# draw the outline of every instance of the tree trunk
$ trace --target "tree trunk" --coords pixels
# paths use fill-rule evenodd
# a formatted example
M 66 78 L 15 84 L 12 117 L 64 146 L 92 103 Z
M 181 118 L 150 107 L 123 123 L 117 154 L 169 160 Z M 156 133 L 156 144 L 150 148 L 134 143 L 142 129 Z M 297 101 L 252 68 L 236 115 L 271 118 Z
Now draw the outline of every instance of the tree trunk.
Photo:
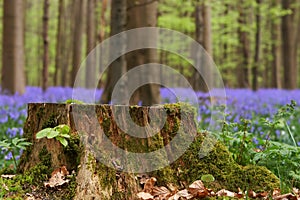
M 115 85 L 120 78 L 126 71 L 126 63 L 125 56 L 123 55 L 116 59 L 109 67 L 107 71 L 107 77 L 105 87 L 103 93 L 101 97 L 101 102 L 104 103 L 109 103 L 111 100 L 111 95 Z M 126 1 L 122 0 L 112 0 L 111 3 L 111 21 L 110 28 L 111 26 L 111 31 L 110 35 L 112 36 L 121 32 L 125 30 L 126 28 Z M 110 53 L 115 53 L 117 54 L 121 52 L 126 48 L 126 39 L 125 37 L 122 43 L 118 44 L 111 44 L 115 46 L 113 47 L 119 47 L 117 48 L 113 48 L 116 50 L 120 49 L 120 52 L 112 52 Z M 121 84 L 122 90 L 123 96 L 125 96 L 125 84 Z
M 140 27 L 155 27 L 157 23 L 157 1 L 139 0 L 137 1 L 127 1 L 127 30 Z M 132 104 L 137 104 L 140 102 L 144 105 L 149 105 L 156 104 L 160 103 L 160 86 L 155 84 L 147 84 L 139 88 L 132 96 L 130 102 Z M 137 66 L 149 63 L 155 63 L 158 61 L 156 49 L 142 49 L 126 54 L 127 70 L 132 69 Z M 142 74 L 142 76 L 136 77 L 142 79 L 146 80 L 151 83 L 153 79 L 158 78 L 159 72 L 155 71 L 157 69 L 149 69 L 147 74 Z M 155 42 L 154 40 L 150 41 L 149 38 L 134 38 L 129 35 L 128 38 L 128 45 L 140 42 L 146 43 Z
M 87 55 L 92 51 L 95 46 L 95 2 L 94 0 L 91 0 L 87 1 L 87 30 L 86 28 L 87 34 Z M 93 53 L 88 58 L 86 62 L 86 69 L 85 86 L 88 88 L 94 88 L 98 85 L 95 85 L 96 75 L 95 63 L 96 59 Z
M 49 0 L 44 0 L 43 12 L 43 45 L 44 43 L 43 50 L 44 50 L 43 57 L 43 71 L 42 78 L 43 76 L 42 87 L 43 91 L 47 91 L 46 90 L 48 86 L 48 74 L 49 56 L 49 43 L 48 30 L 49 12 Z
M 283 52 L 282 57 L 283 55 L 284 77 L 284 88 L 289 89 L 296 89 L 297 87 L 297 78 L 298 74 L 297 67 L 297 58 L 296 37 L 296 32 L 298 24 L 295 23 L 296 11 L 291 5 L 295 2 L 292 0 L 282 0 L 282 5 L 283 9 L 291 9 L 293 13 L 283 16 L 282 21 L 282 44 Z
M 256 0 L 257 5 L 256 14 L 256 26 L 255 43 L 255 50 L 254 61 L 254 65 L 252 68 L 252 90 L 256 91 L 258 89 L 258 85 L 257 81 L 258 77 L 258 68 L 260 64 L 260 57 L 261 49 L 260 45 L 261 41 L 261 20 L 260 5 L 262 0 Z
M 151 160 L 137 160 L 143 165 L 131 166 L 136 162 L 127 162 L 131 165 L 126 167 L 126 159 L 117 154 L 118 150 L 111 149 L 104 153 L 98 149 L 109 147 L 111 143 L 129 152 L 142 153 L 152 152 L 163 147 L 173 139 L 179 125 L 184 124 L 183 132 L 189 137 L 194 137 L 196 133 L 196 125 L 194 121 L 194 112 L 190 109 L 185 109 L 177 104 L 153 108 L 151 117 L 159 118 L 161 110 L 166 112 L 166 121 L 164 125 L 153 137 L 141 138 L 132 137 L 121 128 L 120 124 L 116 124 L 116 120 L 121 120 L 122 126 L 127 126 L 127 130 L 134 130 L 127 122 L 126 112 L 129 112 L 132 117 L 134 122 L 143 127 L 149 123 L 149 107 L 139 107 L 96 105 L 54 104 L 34 103 L 28 105 L 28 116 L 24 128 L 25 135 L 32 144 L 23 154 L 17 171 L 24 172 L 39 164 L 46 165 L 52 171 L 65 165 L 69 172 L 73 170 L 77 172 L 75 195 L 75 199 L 136 199 L 136 195 L 140 187 L 136 179 L 135 174 L 118 171 L 121 166 L 127 171 L 132 168 L 134 171 L 145 170 L 146 173 L 149 166 L 155 166 L 155 162 L 159 163 L 164 162 L 173 156 L 172 151 L 178 147 L 169 148 L 168 155 L 158 154 L 158 157 L 151 157 Z M 42 129 L 59 125 L 64 124 L 71 126 L 71 137 L 68 141 L 68 146 L 64 148 L 56 139 L 48 139 L 44 138 L 39 140 L 35 139 L 36 133 Z M 112 162 L 108 162 L 101 160 L 107 156 Z M 117 117 L 112 113 L 114 108 L 118 113 Z M 116 166 L 114 158 L 119 158 L 116 161 L 120 166 Z M 142 133 L 148 135 L 147 129 Z M 108 140 L 104 140 L 103 137 L 108 137 Z M 108 163 L 110 163 L 111 167 L 107 167 Z
M 56 40 L 56 47 L 55 64 L 54 81 L 54 85 L 56 86 L 60 85 L 58 82 L 58 74 L 62 67 L 62 60 L 64 59 L 63 54 L 62 43 L 64 43 L 64 32 L 63 34 L 64 28 L 63 23 L 65 10 L 64 1 L 66 0 L 59 0 L 58 17 L 57 31 Z
M 203 19 L 204 21 L 204 17 L 203 10 L 204 6 L 200 6 L 202 5 L 200 3 L 196 3 L 195 8 L 195 26 L 196 28 L 195 39 L 199 44 L 204 45 L 204 28 L 205 30 Z M 194 90 L 199 91 L 203 91 L 207 92 L 208 91 L 205 83 L 203 79 L 204 74 L 200 74 L 194 67 L 193 70 L 194 71 L 191 78 L 191 84 Z M 195 56 L 195 61 L 194 61 L 196 66 L 202 67 L 204 66 L 200 64 L 202 55 L 200 55 L 200 53 L 196 51 L 192 51 L 195 52 L 194 58 Z M 208 45 L 210 43 L 208 42 L 205 44 Z M 208 32 L 210 31 L 205 31 Z
M 249 81 L 249 71 L 250 51 L 250 43 L 248 34 L 242 27 L 247 25 L 247 17 L 248 17 L 244 8 L 242 7 L 244 0 L 242 0 L 238 3 L 239 17 L 238 21 L 239 23 L 238 33 L 240 45 L 239 52 L 241 52 L 241 60 L 238 67 L 237 68 L 237 74 L 238 86 L 244 88 L 248 87 L 250 86 Z
M 66 11 L 64 12 L 64 16 L 65 20 L 63 20 L 64 31 L 62 44 L 61 49 L 62 47 L 63 56 L 60 76 L 61 86 L 68 86 L 69 70 L 70 62 L 71 62 L 72 44 L 71 36 L 73 32 L 74 29 L 76 29 L 76 26 L 73 27 L 73 15 L 75 14 L 74 10 L 75 4 L 72 3 L 72 1 L 65 1 L 66 3 Z
M 7 92 L 13 94 L 17 92 L 21 94 L 25 92 L 25 82 L 24 59 L 24 22 L 23 17 L 24 19 L 23 10 L 24 12 L 23 4 L 23 0 L 4 0 L 3 9 L 3 31 L 2 46 L 2 74 L 1 83 L 2 91 Z
M 70 80 L 71 80 L 70 85 L 73 86 L 75 82 L 77 72 L 78 72 L 81 63 L 82 55 L 82 42 L 83 26 L 84 22 L 83 22 L 84 10 L 85 6 L 84 4 L 84 0 L 76 0 L 74 6 L 75 13 L 74 14 L 74 21 L 73 26 L 76 27 L 73 32 L 73 45 L 72 64 L 72 70 Z
M 281 43 L 281 37 L 280 20 L 276 19 L 276 20 L 272 22 L 271 27 L 272 48 L 273 61 L 272 64 L 272 77 L 271 82 L 272 80 L 271 87 L 276 88 L 282 88 L 281 82 L 281 78 L 280 74 L 281 74 L 282 63 L 282 59 Z M 273 6 L 277 6 L 280 5 L 281 0 L 273 0 Z

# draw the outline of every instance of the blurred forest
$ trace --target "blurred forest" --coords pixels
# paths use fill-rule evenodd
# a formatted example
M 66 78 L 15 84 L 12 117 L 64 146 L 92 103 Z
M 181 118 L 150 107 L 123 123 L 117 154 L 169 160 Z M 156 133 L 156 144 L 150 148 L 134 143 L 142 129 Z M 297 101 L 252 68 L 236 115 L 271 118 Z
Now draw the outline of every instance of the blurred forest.
M 300 0 L 156 0 L 95 0 L 0 0 L 1 16 L 0 30 L 2 37 L 0 48 L 1 64 L 1 84 L 2 90 L 23 93 L 26 85 L 40 86 L 44 89 L 50 86 L 73 86 L 75 76 L 82 61 L 95 46 L 107 38 L 122 31 L 137 27 L 150 26 L 156 26 L 179 31 L 193 38 L 203 46 L 219 68 L 226 87 L 251 88 L 255 90 L 259 88 L 279 88 L 294 89 L 298 87 L 300 82 L 299 75 L 300 52 L 298 51 L 300 44 Z M 157 53 L 149 51 L 143 53 L 160 63 L 173 67 L 186 76 L 196 90 L 201 90 L 200 86 L 194 84 L 199 77 L 187 62 L 178 56 L 162 51 Z M 138 63 L 136 58 L 140 52 L 120 57 L 111 67 L 100 83 L 100 87 L 113 85 L 118 76 Z M 97 66 L 91 71 L 87 71 L 86 77 L 92 77 L 102 66 Z M 91 87 L 91 79 L 85 78 L 86 87 Z M 178 46 L 186 45 L 178 42 Z M 150 61 L 146 59 L 142 62 Z M 168 40 L 167 36 L 163 39 Z

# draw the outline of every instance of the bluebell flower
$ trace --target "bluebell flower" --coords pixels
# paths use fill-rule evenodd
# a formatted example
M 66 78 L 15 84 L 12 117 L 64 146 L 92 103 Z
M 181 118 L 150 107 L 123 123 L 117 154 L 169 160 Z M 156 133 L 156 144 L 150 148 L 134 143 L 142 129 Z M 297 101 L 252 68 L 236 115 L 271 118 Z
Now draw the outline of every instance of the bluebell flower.
M 253 143 L 257 145 L 259 142 L 256 137 L 253 137 L 252 142 L 253 140 Z
M 12 152 L 10 152 L 6 155 L 5 156 L 5 160 L 11 160 L 12 158 Z

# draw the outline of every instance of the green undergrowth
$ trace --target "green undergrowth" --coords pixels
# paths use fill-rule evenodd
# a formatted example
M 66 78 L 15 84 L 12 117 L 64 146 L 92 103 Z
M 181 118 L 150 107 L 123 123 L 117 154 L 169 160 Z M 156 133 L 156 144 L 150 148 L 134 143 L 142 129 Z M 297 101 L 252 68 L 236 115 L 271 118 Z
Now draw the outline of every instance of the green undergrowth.
M 233 159 L 229 151 L 221 142 L 217 141 L 212 149 L 207 156 L 200 158 L 199 153 L 201 149 L 203 141 L 208 142 L 214 142 L 213 139 L 204 140 L 205 135 L 199 134 L 199 135 L 184 154 L 183 156 L 176 161 L 170 166 L 158 171 L 152 173 L 153 176 L 157 177 L 159 185 L 165 185 L 169 183 L 182 184 L 188 185 L 197 180 L 200 180 L 202 175 L 211 174 L 216 179 L 207 186 L 215 191 L 222 189 L 225 189 L 233 191 L 238 191 L 239 188 L 243 191 L 252 190 L 256 192 L 265 191 L 269 191 L 280 187 L 279 179 L 265 167 L 252 165 L 244 166 L 238 165 Z

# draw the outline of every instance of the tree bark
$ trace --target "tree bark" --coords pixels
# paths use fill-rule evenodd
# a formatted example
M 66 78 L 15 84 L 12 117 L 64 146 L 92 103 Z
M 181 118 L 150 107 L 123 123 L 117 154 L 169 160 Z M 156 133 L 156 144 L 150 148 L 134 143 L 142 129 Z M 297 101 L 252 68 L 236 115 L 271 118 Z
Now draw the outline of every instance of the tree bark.
M 297 87 L 297 79 L 298 75 L 297 66 L 297 49 L 295 44 L 297 44 L 296 37 L 296 32 L 298 24 L 294 23 L 298 20 L 295 20 L 296 15 L 296 11 L 295 8 L 292 8 L 293 0 L 282 0 L 282 8 L 285 9 L 290 9 L 293 13 L 283 16 L 282 21 L 282 47 L 283 55 L 282 53 L 283 58 L 284 74 L 284 88 L 289 89 L 296 89 Z
M 2 91 L 7 93 L 13 94 L 17 92 L 21 94 L 25 92 L 25 82 L 24 59 L 24 19 L 23 21 L 24 16 L 23 13 L 24 9 L 23 0 L 4 0 L 3 7 L 3 22 L 2 55 L 2 74 L 1 83 Z
M 111 100 L 111 95 L 115 85 L 120 78 L 126 71 L 126 60 L 124 55 L 122 55 L 113 62 L 109 67 L 107 71 L 107 77 L 105 87 L 103 93 L 101 97 L 101 102 L 104 103 L 109 103 Z M 110 28 L 111 26 L 111 31 L 110 35 L 112 36 L 126 30 L 126 1 L 122 0 L 112 0 L 111 3 L 111 21 Z M 112 44 L 115 51 L 116 50 L 120 49 L 120 52 L 126 48 L 126 38 L 123 38 L 123 42 L 119 44 Z M 123 94 L 119 94 L 125 96 L 125 81 L 121 85 L 122 89 L 121 90 Z M 110 52 L 113 53 L 117 53 L 119 52 Z
M 271 87 L 276 88 L 282 88 L 281 79 L 281 75 L 280 77 L 282 65 L 282 60 L 281 41 L 281 37 L 280 20 L 278 19 L 274 19 L 271 25 L 272 50 L 272 53 L 273 57 L 272 66 Z M 273 6 L 277 6 L 280 5 L 281 0 L 273 0 Z
M 133 130 L 127 123 L 126 112 L 129 112 L 134 122 L 140 126 L 144 126 L 149 123 L 149 107 L 112 106 L 108 105 L 92 105 L 58 104 L 33 103 L 28 105 L 28 116 L 24 128 L 24 135 L 32 144 L 22 155 L 18 169 L 19 172 L 24 172 L 29 170 L 38 164 L 42 164 L 47 166 L 52 171 L 65 165 L 69 172 L 76 171 L 76 178 L 75 199 L 136 199 L 136 193 L 141 189 L 135 174 L 120 171 L 102 164 L 99 156 L 108 156 L 109 159 L 117 153 L 113 149 L 107 153 L 110 155 L 99 154 L 96 149 L 108 146 L 111 143 L 129 152 L 134 152 L 138 153 L 149 152 L 162 148 L 172 140 L 179 126 L 183 125 L 184 134 L 190 135 L 194 137 L 197 131 L 194 119 L 194 114 L 192 110 L 186 110 L 176 104 L 165 107 L 159 106 L 155 108 L 152 116 L 157 118 L 163 110 L 166 112 L 166 121 L 163 128 L 156 133 L 154 137 L 142 138 L 132 137 L 116 124 L 117 119 L 121 120 L 123 124 L 128 126 L 128 130 Z M 42 129 L 56 126 L 60 124 L 67 124 L 71 129 L 69 143 L 67 147 L 63 147 L 56 139 L 47 139 L 45 138 L 37 140 L 35 137 L 36 133 Z M 147 168 L 148 164 L 155 162 L 164 162 L 159 159 L 166 159 L 160 154 L 158 158 L 154 157 L 150 161 L 145 159 L 143 166 L 133 167 L 136 169 L 142 167 Z M 118 115 L 116 116 L 112 114 L 112 109 L 117 109 Z M 173 156 L 171 148 L 166 158 Z M 125 164 L 124 158 L 120 157 L 120 163 Z M 162 174 L 161 178 L 167 178 L 168 174 Z M 108 137 L 108 140 L 103 140 L 103 137 Z
M 75 3 L 74 11 L 75 9 L 74 18 L 74 28 L 76 25 L 76 27 L 73 32 L 73 46 L 72 63 L 72 67 L 71 76 L 70 81 L 71 79 L 70 85 L 73 86 L 75 82 L 77 72 L 78 72 L 81 63 L 82 53 L 82 39 L 83 29 L 84 21 L 83 23 L 84 10 L 85 6 L 84 4 L 84 0 L 76 0 Z
M 256 91 L 258 88 L 258 81 L 257 83 L 258 75 L 258 68 L 260 64 L 260 60 L 261 46 L 260 48 L 261 40 L 261 20 L 260 5 L 262 0 L 256 0 L 257 5 L 256 14 L 256 25 L 255 42 L 255 51 L 254 60 L 254 64 L 252 68 L 252 90 Z
M 48 79 L 49 73 L 48 75 L 49 55 L 49 42 L 48 31 L 49 13 L 49 0 L 44 0 L 43 13 L 44 11 L 43 18 L 43 52 L 43 71 L 42 78 L 43 76 L 42 87 L 43 91 L 47 91 L 46 90 L 48 86 Z
M 204 39 L 205 35 L 207 37 L 208 32 L 206 27 L 205 28 L 204 19 L 205 19 L 203 10 L 204 6 L 197 2 L 195 5 L 195 25 L 196 29 L 195 36 L 195 40 L 205 48 L 204 45 L 208 45 L 209 47 L 210 42 L 206 42 L 206 44 L 204 44 Z M 207 92 L 208 91 L 207 86 L 203 79 L 204 74 L 201 74 L 194 68 L 191 69 L 194 71 L 190 80 L 192 86 L 194 90 Z M 195 65 L 199 67 L 204 67 L 204 66 L 201 62 L 203 58 L 203 56 L 199 51 L 193 50 L 194 55 L 193 56 Z M 207 26 L 210 22 L 206 22 L 206 26 Z M 206 29 L 206 34 L 204 34 L 204 29 Z M 210 52 L 211 48 L 211 47 L 207 48 Z
M 247 14 L 244 8 L 242 7 L 244 0 L 242 0 L 238 3 L 239 17 L 238 21 L 239 23 L 238 34 L 240 45 L 239 52 L 241 52 L 241 60 L 238 67 L 237 68 L 237 74 L 238 86 L 244 88 L 248 87 L 250 86 L 249 81 L 249 76 L 250 48 L 249 33 L 248 33 L 241 27 L 247 25 Z
M 86 31 L 87 35 L 87 56 L 92 51 L 95 46 L 95 2 L 94 0 L 91 0 L 87 1 L 87 27 Z M 85 85 L 87 88 L 91 88 L 96 87 L 95 83 L 96 77 L 95 58 L 94 54 L 91 54 L 88 58 L 86 62 L 86 70 Z
M 58 21 L 57 28 L 56 43 L 56 47 L 55 64 L 54 81 L 54 85 L 57 86 L 59 85 L 58 80 L 58 74 L 62 67 L 63 54 L 62 43 L 64 43 L 64 32 L 63 34 L 64 28 L 63 23 L 65 10 L 64 1 L 65 0 L 59 0 L 58 13 Z
M 155 27 L 157 23 L 157 9 L 158 1 L 139 0 L 137 1 L 127 1 L 127 30 L 135 28 L 144 27 Z M 148 85 L 141 86 L 132 96 L 130 100 L 130 104 L 139 104 L 140 101 L 144 105 L 149 105 L 156 104 L 160 103 L 160 86 L 155 84 L 146 84 Z M 158 60 L 157 53 L 156 49 L 143 49 L 126 54 L 127 67 L 127 71 L 137 66 L 149 63 L 156 63 Z M 158 77 L 159 72 L 153 71 L 156 69 L 149 69 L 147 74 L 142 74 L 144 75 L 136 78 L 140 78 L 145 79 L 150 83 L 154 79 Z M 156 41 L 150 41 L 149 38 L 132 38 L 129 34 L 128 39 L 128 45 L 138 42 L 151 43 Z

